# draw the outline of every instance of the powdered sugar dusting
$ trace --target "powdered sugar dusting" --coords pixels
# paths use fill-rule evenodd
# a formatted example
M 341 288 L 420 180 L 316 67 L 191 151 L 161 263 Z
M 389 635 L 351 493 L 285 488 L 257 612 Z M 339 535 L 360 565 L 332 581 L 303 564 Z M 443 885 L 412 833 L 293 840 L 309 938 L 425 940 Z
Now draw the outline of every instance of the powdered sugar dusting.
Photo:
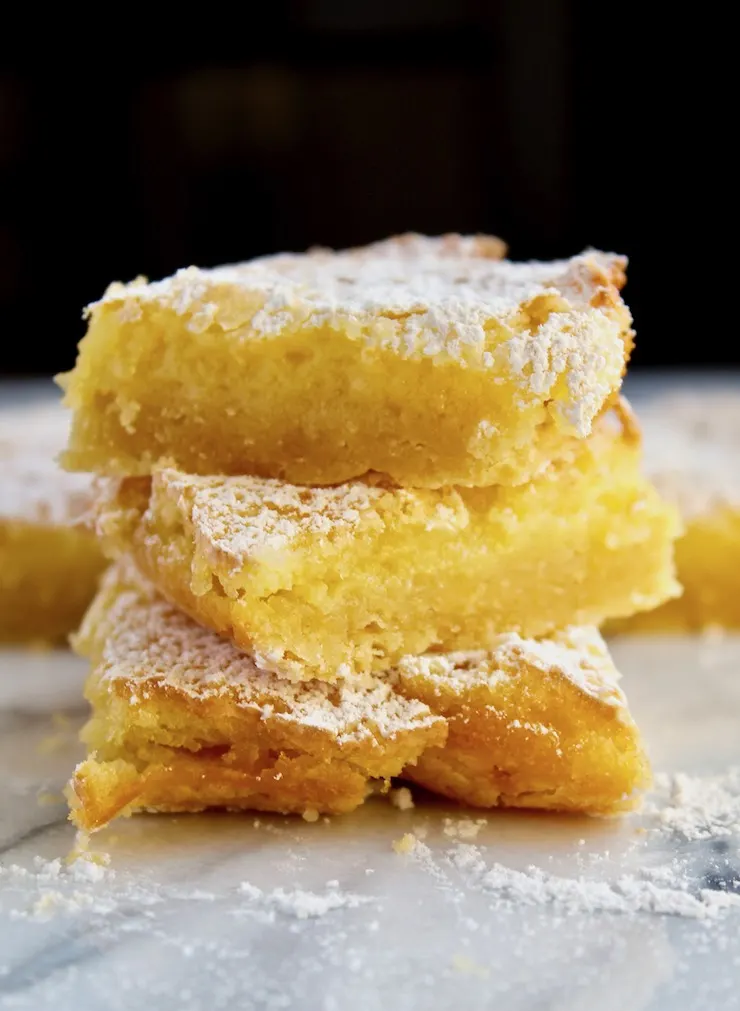
M 361 522 L 370 523 L 377 518 L 376 506 L 390 492 L 358 482 L 324 488 L 301 487 L 274 480 L 246 476 L 232 477 L 199 477 L 165 469 L 153 477 L 153 496 L 174 500 L 186 513 L 201 551 L 213 549 L 230 558 L 236 567 L 263 552 L 281 550 L 302 536 L 327 537 L 339 531 L 352 532 Z
M 717 852 L 722 853 L 729 839 L 728 853 L 737 853 L 740 840 L 740 769 L 733 767 L 714 777 L 692 777 L 682 774 L 656 776 L 656 789 L 642 815 L 636 816 L 642 830 L 633 845 L 635 871 L 626 873 L 605 855 L 592 854 L 592 860 L 577 859 L 583 873 L 565 876 L 532 864 L 519 869 L 489 859 L 493 851 L 472 842 L 486 823 L 463 819 L 458 822 L 445 818 L 443 835 L 461 840 L 435 857 L 434 851 L 410 832 L 394 845 L 397 853 L 415 862 L 444 887 L 453 887 L 450 870 L 462 876 L 466 888 L 492 896 L 499 911 L 525 907 L 550 907 L 557 913 L 580 915 L 610 913 L 630 915 L 655 914 L 705 921 L 715 920 L 728 911 L 740 911 L 740 871 L 720 869 L 707 872 L 704 857 L 699 874 L 691 850 L 676 849 L 676 841 L 722 843 Z M 640 854 L 649 852 L 651 859 L 646 861 Z M 654 854 L 661 854 L 660 862 L 655 863 Z
M 554 672 L 566 678 L 581 691 L 607 705 L 621 708 L 626 706 L 626 699 L 619 686 L 620 675 L 613 663 L 601 635 L 593 628 L 571 627 L 540 640 L 524 639 L 514 632 L 500 635 L 488 651 L 463 651 L 446 654 L 430 654 L 403 657 L 398 666 L 398 676 L 403 677 L 420 677 L 462 694 L 477 684 L 491 685 L 518 676 L 523 662 L 543 673 Z
M 740 508 L 740 393 L 731 390 L 711 391 L 691 390 L 659 396 L 646 402 L 641 408 L 639 414 L 644 433 L 645 467 L 660 492 L 679 507 L 687 519 L 707 515 L 724 506 Z
M 302 920 L 321 917 L 335 910 L 345 908 L 355 908 L 373 901 L 371 897 L 339 890 L 337 882 L 328 883 L 325 891 L 321 893 L 299 889 L 287 890 L 281 887 L 266 892 L 248 882 L 242 882 L 238 889 L 239 893 L 247 901 L 270 912 L 280 914 Z
M 676 877 L 673 886 L 662 886 L 635 876 L 623 876 L 612 882 L 558 876 L 534 867 L 519 871 L 494 863 L 481 871 L 476 855 L 472 860 L 465 852 L 463 843 L 450 855 L 454 864 L 465 867 L 473 866 L 480 872 L 477 879 L 478 886 L 505 902 L 533 906 L 553 905 L 567 913 L 652 913 L 710 920 L 730 908 L 740 909 L 740 896 L 701 888 L 692 893 L 688 881 Z
M 249 476 L 225 477 L 201 477 L 166 468 L 153 476 L 149 511 L 144 519 L 156 527 L 157 518 L 167 514 L 174 508 L 190 530 L 198 553 L 220 568 L 236 572 L 251 562 L 274 562 L 276 553 L 288 548 L 292 550 L 356 533 L 361 526 L 363 533 L 382 529 L 390 516 L 394 522 L 413 522 L 427 529 L 462 530 L 468 525 L 471 517 L 458 489 L 390 489 L 361 482 L 351 482 L 329 487 L 303 487 L 275 480 Z M 105 525 L 109 501 L 119 510 L 116 498 L 120 482 L 110 479 L 100 481 L 96 506 L 97 522 Z
M 46 919 L 58 913 L 72 914 L 97 906 L 98 911 L 111 911 L 116 906 L 108 897 L 98 894 L 89 887 L 103 883 L 108 889 L 116 878 L 115 871 L 90 859 L 81 858 L 67 865 L 59 858 L 49 860 L 36 856 L 31 870 L 13 863 L 6 867 L 0 866 L 0 878 L 13 883 L 33 886 L 38 890 L 29 910 L 16 912 L 19 918 Z M 79 885 L 88 887 L 79 889 Z
M 535 332 L 528 330 L 509 339 L 504 345 L 514 372 L 522 377 L 523 385 L 533 393 L 543 396 L 552 395 L 560 382 L 564 382 L 567 395 L 556 398 L 555 406 L 564 423 L 583 437 L 589 434 L 593 420 L 613 388 L 613 376 L 622 369 L 624 358 L 623 341 L 608 316 L 578 312 L 564 313 L 554 312 Z
M 37 524 L 62 525 L 77 519 L 89 506 L 91 494 L 91 480 L 89 475 L 68 473 L 59 468 L 55 460 L 66 445 L 69 427 L 68 413 L 57 403 L 44 403 L 0 411 L 0 467 L 3 471 L 0 486 L 0 519 L 19 520 Z
M 335 685 L 317 681 L 291 682 L 259 669 L 252 658 L 225 639 L 203 628 L 157 596 L 152 587 L 129 566 L 112 567 L 104 578 L 103 597 L 85 619 L 78 638 L 82 645 L 88 636 L 97 636 L 97 622 L 104 619 L 106 632 L 98 669 L 101 682 L 124 681 L 133 701 L 146 694 L 148 685 L 166 688 L 200 699 L 228 694 L 240 705 L 258 710 L 263 719 L 298 724 L 321 731 L 340 744 L 379 736 L 391 739 L 400 733 L 442 722 L 422 703 L 404 698 L 394 691 L 390 683 L 379 678 Z
M 261 340 L 322 327 L 342 331 L 347 337 L 407 358 L 432 358 L 501 373 L 540 398 L 554 395 L 563 423 L 585 436 L 608 394 L 620 385 L 630 316 L 619 296 L 626 260 L 611 254 L 588 252 L 563 261 L 515 263 L 501 259 L 505 248 L 498 240 L 485 237 L 440 237 L 406 236 L 343 252 L 316 250 L 306 254 L 283 254 L 210 270 L 189 267 L 162 281 L 112 285 L 101 300 L 88 308 L 93 314 L 103 308 L 118 312 L 121 325 L 138 319 L 145 304 L 163 307 L 183 317 L 184 331 L 199 333 L 213 326 L 246 340 Z

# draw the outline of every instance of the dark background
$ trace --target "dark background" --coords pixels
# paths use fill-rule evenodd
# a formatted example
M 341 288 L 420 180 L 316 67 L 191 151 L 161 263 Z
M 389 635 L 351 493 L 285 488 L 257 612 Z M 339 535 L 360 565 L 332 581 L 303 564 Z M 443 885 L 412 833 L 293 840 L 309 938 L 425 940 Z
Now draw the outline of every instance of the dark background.
M 208 265 L 317 244 L 345 247 L 406 230 L 498 233 L 509 242 L 513 258 L 567 256 L 589 245 L 627 253 L 631 262 L 627 295 L 639 331 L 635 366 L 738 364 L 731 305 L 732 272 L 719 236 L 729 229 L 734 115 L 724 123 L 721 109 L 722 25 L 703 28 L 708 10 L 693 6 L 688 20 L 678 7 L 621 9 L 557 0 L 490 0 L 306 0 L 241 6 L 237 21 L 226 7 L 198 7 L 193 18 L 172 7 L 171 28 L 155 36 L 146 20 L 122 20 L 86 42 L 56 44 L 55 26 L 46 24 L 46 45 L 6 30 L 0 75 L 0 248 L 1 374 L 46 373 L 69 367 L 82 332 L 81 309 L 114 279 L 163 276 L 188 263 Z

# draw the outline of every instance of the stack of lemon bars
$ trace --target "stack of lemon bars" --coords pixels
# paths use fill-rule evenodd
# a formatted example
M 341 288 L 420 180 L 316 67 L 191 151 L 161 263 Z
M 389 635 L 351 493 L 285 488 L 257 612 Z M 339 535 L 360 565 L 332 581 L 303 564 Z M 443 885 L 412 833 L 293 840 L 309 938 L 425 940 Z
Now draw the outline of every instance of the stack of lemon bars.
M 672 559 L 679 518 L 641 474 L 640 433 L 619 390 L 632 345 L 631 317 L 620 295 L 626 261 L 597 251 L 552 263 L 506 261 L 504 245 L 495 238 L 408 235 L 354 250 L 274 256 L 212 270 L 189 268 L 157 283 L 114 284 L 92 307 L 75 368 L 61 380 L 74 415 L 64 466 L 100 475 L 89 523 L 112 563 L 73 643 L 92 663 L 86 692 L 93 711 L 84 733 L 90 754 L 76 769 L 70 790 L 74 821 L 88 831 L 134 810 L 181 811 L 215 807 L 301 813 L 305 818 L 350 811 L 396 776 L 463 803 L 607 813 L 631 808 L 649 779 L 649 766 L 598 625 L 649 609 L 678 594 Z

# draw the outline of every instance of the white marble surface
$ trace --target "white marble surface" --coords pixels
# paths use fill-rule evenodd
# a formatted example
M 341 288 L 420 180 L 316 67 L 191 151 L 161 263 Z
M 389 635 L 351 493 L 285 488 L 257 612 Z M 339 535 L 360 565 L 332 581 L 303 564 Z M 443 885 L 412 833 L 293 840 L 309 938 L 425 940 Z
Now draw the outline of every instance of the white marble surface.
M 430 801 L 414 790 L 417 807 L 404 813 L 379 798 L 352 816 L 309 824 L 293 819 L 222 815 L 132 818 L 96 836 L 93 849 L 111 858 L 99 881 L 52 863 L 70 852 L 74 837 L 59 793 L 80 751 L 76 741 L 83 665 L 72 656 L 0 652 L 0 1008 L 64 1011 L 152 1008 L 161 1011 L 280 1008 L 331 1011 L 427 1011 L 464 1008 L 468 1011 L 726 1011 L 740 1007 L 740 910 L 731 910 L 712 920 L 648 913 L 570 912 L 558 906 L 505 903 L 469 872 L 451 864 L 461 842 L 444 833 L 446 817 L 456 823 L 465 812 Z M 712 643 L 696 639 L 622 640 L 613 648 L 657 771 L 710 778 L 740 764 L 740 636 Z M 692 895 L 703 887 L 739 889 L 740 841 L 736 834 L 693 842 L 659 828 L 649 813 L 617 821 L 490 813 L 473 842 L 480 860 L 520 871 L 534 864 L 550 875 L 613 883 L 624 874 L 637 881 L 649 869 L 683 868 Z M 263 890 L 306 891 L 322 897 L 335 891 L 346 905 L 305 920 L 239 887 L 244 882 Z M 49 384 L 0 385 L 0 406 L 50 393 Z M 631 379 L 628 391 L 638 401 L 661 386 L 687 383 L 687 377 Z M 391 845 L 408 831 L 424 837 L 428 857 L 399 855 Z
M 354 815 L 310 824 L 293 819 L 228 815 L 138 816 L 97 835 L 93 847 L 111 858 L 100 882 L 62 870 L 55 879 L 45 863 L 69 853 L 74 837 L 58 794 L 79 752 L 75 737 L 82 666 L 69 656 L 5 652 L 0 661 L 0 1007 L 60 1011 L 152 1008 L 163 1011 L 269 1008 L 374 1011 L 453 1009 L 520 1011 L 729 1011 L 740 1006 L 740 909 L 709 921 L 647 913 L 569 912 L 559 907 L 506 903 L 448 860 L 461 844 L 444 833 L 445 817 L 458 821 L 462 811 L 424 800 L 416 790 L 417 807 L 404 813 L 378 798 Z M 710 777 L 740 763 L 740 637 L 711 642 L 692 639 L 623 640 L 614 647 L 636 713 L 650 746 L 656 770 Z M 492 813 L 473 842 L 486 866 L 540 867 L 548 874 L 608 881 L 674 863 L 688 868 L 692 891 L 723 882 L 737 890 L 740 859 L 737 836 L 693 843 L 657 830 L 649 814 L 618 821 Z M 337 890 L 348 905 L 306 920 L 239 890 L 242 881 L 262 889 L 306 890 L 321 896 Z M 429 858 L 396 854 L 391 844 L 409 830 L 424 836 Z

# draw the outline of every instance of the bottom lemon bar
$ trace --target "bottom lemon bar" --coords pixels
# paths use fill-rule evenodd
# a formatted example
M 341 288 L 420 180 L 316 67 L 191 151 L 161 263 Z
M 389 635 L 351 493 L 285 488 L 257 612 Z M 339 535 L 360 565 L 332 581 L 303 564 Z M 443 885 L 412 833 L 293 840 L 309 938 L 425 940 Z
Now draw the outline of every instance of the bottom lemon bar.
M 65 412 L 56 404 L 44 404 L 0 412 L 0 468 L 3 472 L 0 487 L 0 642 L 54 642 L 62 640 L 77 626 L 94 594 L 104 563 L 97 542 L 88 531 L 72 527 L 71 523 L 90 505 L 90 480 L 88 476 L 65 473 L 58 468 L 54 458 L 64 445 L 68 424 Z
M 740 392 L 727 389 L 715 390 L 709 388 L 663 394 L 648 402 L 640 413 L 645 439 L 645 469 L 665 498 L 679 509 L 686 529 L 674 546 L 678 578 L 683 587 L 683 595 L 655 609 L 609 624 L 608 631 L 693 631 L 712 626 L 740 628 L 740 427 Z
M 199 625 L 159 597 L 126 560 L 109 570 L 75 640 L 76 648 L 93 662 L 86 692 L 93 714 L 83 733 L 91 754 L 76 768 L 69 791 L 73 821 L 88 832 L 134 810 L 191 811 L 214 807 L 314 814 L 347 812 L 362 803 L 375 781 L 401 775 L 443 795 L 480 806 L 506 805 L 608 813 L 633 806 L 649 777 L 647 762 L 606 648 L 596 631 L 573 629 L 536 642 L 507 634 L 488 652 L 408 657 L 384 675 L 359 683 L 293 682 L 257 669 L 249 655 Z

